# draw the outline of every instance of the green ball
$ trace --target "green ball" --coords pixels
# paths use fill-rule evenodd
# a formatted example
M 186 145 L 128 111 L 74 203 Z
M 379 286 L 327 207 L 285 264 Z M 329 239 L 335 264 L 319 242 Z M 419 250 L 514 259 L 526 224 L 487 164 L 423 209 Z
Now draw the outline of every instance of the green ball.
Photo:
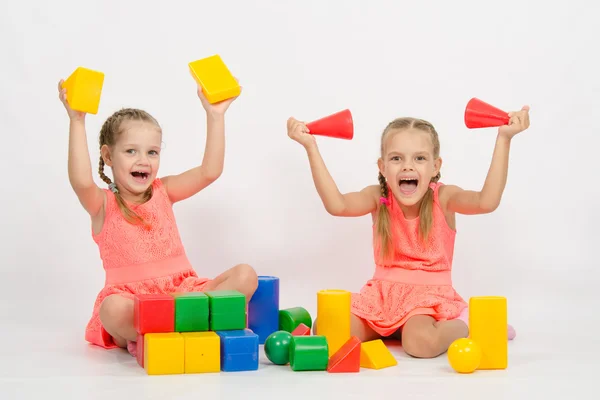
M 282 331 L 277 331 L 268 336 L 264 344 L 264 350 L 267 357 L 272 363 L 279 365 L 284 365 L 289 363 L 289 350 L 292 337 L 291 333 L 281 330 Z

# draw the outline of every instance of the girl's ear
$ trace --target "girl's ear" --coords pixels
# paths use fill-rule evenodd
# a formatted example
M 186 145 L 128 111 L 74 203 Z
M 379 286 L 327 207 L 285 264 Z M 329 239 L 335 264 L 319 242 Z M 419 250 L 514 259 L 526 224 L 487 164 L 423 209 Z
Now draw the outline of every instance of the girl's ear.
M 107 145 L 103 145 L 100 150 L 101 155 L 104 161 L 105 165 L 112 167 L 112 163 L 110 151 L 109 147 Z
M 379 158 L 377 163 L 378 165 L 379 170 L 381 174 L 385 177 L 385 165 L 382 159 L 383 158 Z
M 440 172 L 442 164 L 442 159 L 443 158 L 439 157 L 435 160 L 434 167 L 434 172 L 433 176 L 435 176 Z

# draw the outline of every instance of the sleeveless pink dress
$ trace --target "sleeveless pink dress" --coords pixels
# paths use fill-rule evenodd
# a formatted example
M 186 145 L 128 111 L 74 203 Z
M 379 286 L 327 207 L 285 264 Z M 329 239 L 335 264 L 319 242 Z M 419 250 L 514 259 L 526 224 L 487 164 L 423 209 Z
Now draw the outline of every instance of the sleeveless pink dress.
M 390 190 L 388 208 L 390 212 L 394 250 L 391 261 L 383 262 L 379 257 L 380 246 L 375 226 L 373 226 L 374 240 L 373 244 L 376 268 L 373 277 L 361 289 L 359 293 L 352 293 L 351 313 L 365 320 L 374 331 L 383 336 L 389 336 L 399 329 L 412 315 L 429 315 L 438 320 L 448 320 L 457 318 L 468 305 L 452 286 L 451 273 L 455 238 L 456 232 L 448 226 L 439 201 L 439 190 L 441 183 L 433 183 L 429 186 L 434 190 L 433 223 L 427 245 L 424 246 L 418 235 L 419 227 L 419 218 L 407 220 Z
M 101 303 L 108 295 L 117 294 L 131 299 L 136 294 L 147 294 L 202 291 L 210 279 L 198 277 L 187 257 L 179 234 L 172 208 L 173 204 L 170 200 L 160 178 L 153 181 L 153 196 L 149 201 L 141 205 L 133 206 L 129 204 L 130 208 L 151 224 L 149 228 L 129 223 L 124 217 L 119 208 L 114 195 L 110 190 L 105 189 L 107 198 L 104 223 L 101 232 L 91 235 L 98 246 L 105 271 L 105 286 L 97 296 L 91 318 L 86 326 L 85 338 L 88 342 L 107 348 L 117 347 L 112 338 L 103 328 L 98 314 Z

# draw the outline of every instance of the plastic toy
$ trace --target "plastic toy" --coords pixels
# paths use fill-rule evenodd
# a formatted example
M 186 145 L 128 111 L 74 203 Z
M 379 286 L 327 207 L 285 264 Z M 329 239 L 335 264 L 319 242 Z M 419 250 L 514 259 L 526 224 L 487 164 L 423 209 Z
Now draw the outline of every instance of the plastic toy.
M 264 344 L 267 337 L 279 329 L 279 278 L 271 276 L 258 276 L 258 286 L 248 305 L 248 327 L 259 336 L 259 344 Z
M 185 332 L 181 333 L 184 340 L 184 373 L 188 374 L 197 373 L 220 372 L 220 338 L 215 332 L 209 331 L 207 332 Z
M 385 345 L 381 339 L 378 339 L 361 343 L 361 362 L 360 360 L 361 367 L 372 369 L 381 369 L 397 365 L 397 361 Z
M 225 372 L 249 371 L 258 369 L 258 348 L 259 350 L 258 336 L 249 329 L 242 330 L 222 331 L 215 332 L 220 336 L 221 349 L 220 347 L 221 357 L 221 370 Z
M 184 349 L 185 349 L 183 336 L 180 333 L 173 332 L 169 333 L 146 333 L 144 339 L 144 366 L 148 375 L 157 375 L 180 374 L 184 374 Z
M 284 331 L 277 331 L 269 335 L 264 344 L 264 349 L 266 357 L 273 363 L 279 365 L 285 365 L 289 363 L 290 351 L 290 344 L 293 336 L 288 332 Z
M 67 101 L 70 107 L 74 110 L 90 114 L 97 114 L 101 97 L 105 75 L 101 72 L 82 67 L 79 67 L 63 82 L 62 87 L 67 89 Z
M 241 88 L 219 55 L 215 55 L 191 62 L 188 65 L 191 73 L 197 83 L 202 89 L 204 95 L 211 104 L 217 103 L 237 96 L 241 94 Z
M 306 336 L 310 335 L 310 328 L 304 324 L 302 323 L 301 323 L 291 332 L 292 336 Z
M 306 124 L 310 134 L 330 137 L 334 138 L 350 140 L 353 139 L 354 129 L 352 113 L 347 109 L 344 110 L 313 121 Z
M 325 336 L 292 336 L 290 347 L 290 353 L 289 357 L 290 366 L 293 371 L 326 371 L 329 357 L 328 342 Z
M 258 335 L 245 328 L 245 296 L 237 291 L 214 291 L 203 293 L 182 293 L 147 295 L 134 295 L 134 325 L 138 331 L 137 342 L 137 361 L 150 375 L 202 373 L 224 371 L 239 371 L 254 370 L 258 368 Z M 242 329 L 225 329 L 218 332 L 212 331 L 185 331 L 194 328 L 204 329 L 211 323 L 216 326 L 242 326 Z M 167 328 L 172 329 L 176 326 L 185 332 L 158 332 Z
M 312 327 L 312 319 L 310 313 L 305 309 L 301 307 L 293 307 L 295 308 L 290 308 L 279 311 L 279 330 L 283 330 L 291 333 L 294 330 L 302 323 L 310 328 Z
M 246 300 L 244 295 L 237 291 L 225 291 L 213 291 L 205 292 L 209 298 L 210 316 L 210 330 L 214 331 L 235 330 L 246 329 Z
M 138 295 L 134 297 L 134 328 L 139 334 L 154 333 L 161 333 L 174 332 L 174 323 L 175 305 L 174 298 L 167 294 L 146 294 L 142 295 Z
M 317 307 L 316 334 L 326 336 L 329 347 L 329 356 L 333 355 L 340 347 L 350 339 L 351 319 L 350 307 L 351 303 L 351 292 L 344 290 L 322 290 L 317 293 Z
M 327 371 L 331 373 L 345 373 L 360 372 L 361 347 L 361 341 L 356 336 L 352 336 L 329 360 Z
M 477 98 L 472 98 L 468 103 L 465 109 L 464 117 L 465 125 L 470 129 L 478 128 L 495 127 L 509 124 L 510 118 L 506 112 L 489 104 L 482 101 Z
M 449 363 L 454 370 L 460 373 L 471 373 L 476 370 L 479 366 L 482 358 L 482 354 L 480 346 L 472 340 L 467 338 L 460 338 L 452 343 L 448 350 L 447 355 Z
M 184 293 L 172 293 L 175 300 L 175 332 L 192 332 L 207 331 L 209 327 L 209 300 L 207 295 L 201 292 L 189 292 Z
M 486 296 L 482 297 L 471 297 L 469 303 L 469 311 L 470 339 L 479 345 L 481 350 L 482 356 L 478 369 L 505 369 L 508 365 L 508 342 L 507 331 L 508 327 L 507 312 L 507 302 L 506 298 L 497 296 Z

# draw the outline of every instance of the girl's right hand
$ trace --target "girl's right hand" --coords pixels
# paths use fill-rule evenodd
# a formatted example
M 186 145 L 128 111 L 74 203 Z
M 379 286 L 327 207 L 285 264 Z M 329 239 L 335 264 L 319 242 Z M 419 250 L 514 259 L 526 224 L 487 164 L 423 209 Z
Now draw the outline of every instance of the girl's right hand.
M 74 120 L 83 121 L 85 118 L 86 113 L 73 110 L 69 105 L 67 99 L 67 93 L 66 89 L 61 87 L 65 81 L 61 79 L 58 84 L 59 98 L 67 111 L 69 117 L 73 122 Z
M 317 143 L 313 135 L 309 133 L 309 130 L 305 123 L 297 120 L 292 117 L 290 117 L 287 122 L 288 136 L 302 145 L 306 148 Z

